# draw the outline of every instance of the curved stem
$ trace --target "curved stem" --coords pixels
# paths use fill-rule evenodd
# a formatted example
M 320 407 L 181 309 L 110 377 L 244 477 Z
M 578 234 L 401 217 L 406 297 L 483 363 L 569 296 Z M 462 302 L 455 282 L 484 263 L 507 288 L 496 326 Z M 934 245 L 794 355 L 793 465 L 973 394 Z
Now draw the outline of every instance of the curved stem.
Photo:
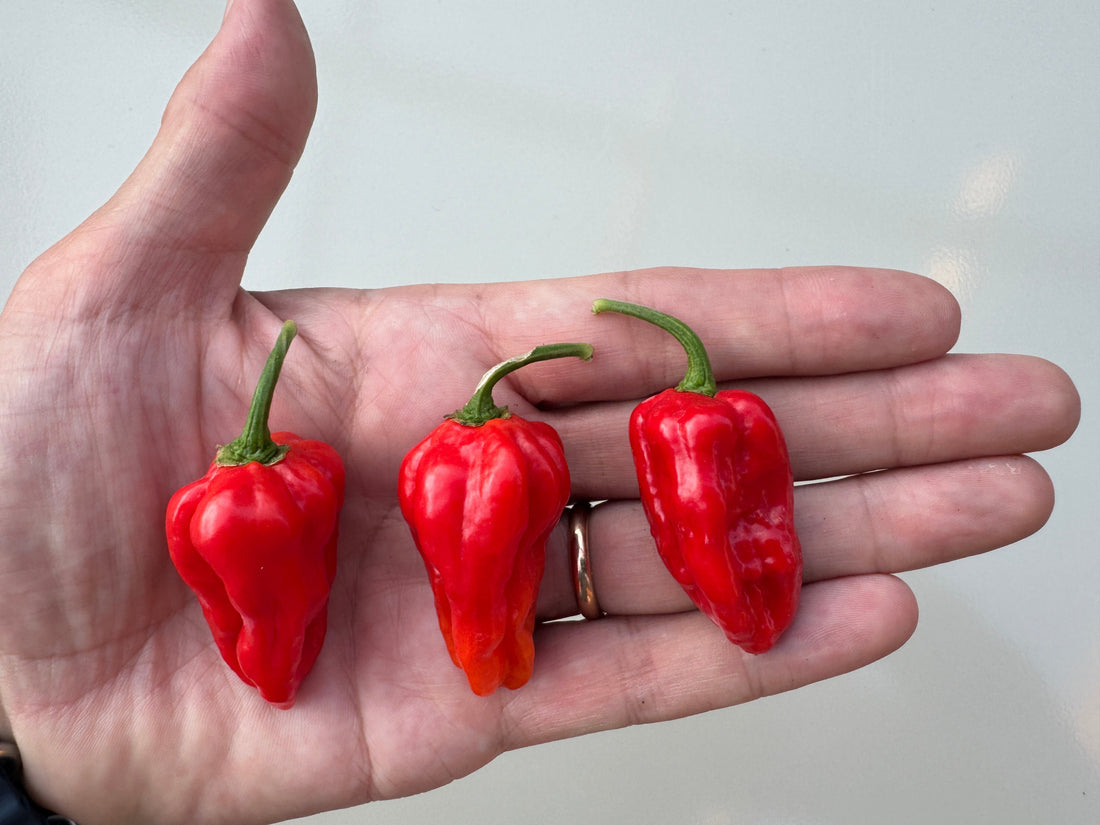
M 288 320 L 284 324 L 262 371 L 253 395 L 245 425 L 241 435 L 218 450 L 216 461 L 220 466 L 240 466 L 254 461 L 267 465 L 275 464 L 283 458 L 288 450 L 288 446 L 278 444 L 272 440 L 268 422 L 274 391 L 290 344 L 297 332 L 296 323 Z
M 694 392 L 714 397 L 717 391 L 717 384 L 710 361 L 702 341 L 694 331 L 679 319 L 645 306 L 608 299 L 597 299 L 593 304 L 592 310 L 595 315 L 606 311 L 615 312 L 644 320 L 657 326 L 674 336 L 684 348 L 688 358 L 688 367 L 684 377 L 676 387 L 678 391 Z
M 507 407 L 497 407 L 492 398 L 492 392 L 496 384 L 506 375 L 522 367 L 535 362 L 567 357 L 576 357 L 586 361 L 592 359 L 594 350 L 591 345 L 583 343 L 561 343 L 536 347 L 527 353 L 504 361 L 487 371 L 479 382 L 469 402 L 462 408 L 447 417 L 467 426 L 479 426 L 495 418 L 503 418 L 509 415 Z

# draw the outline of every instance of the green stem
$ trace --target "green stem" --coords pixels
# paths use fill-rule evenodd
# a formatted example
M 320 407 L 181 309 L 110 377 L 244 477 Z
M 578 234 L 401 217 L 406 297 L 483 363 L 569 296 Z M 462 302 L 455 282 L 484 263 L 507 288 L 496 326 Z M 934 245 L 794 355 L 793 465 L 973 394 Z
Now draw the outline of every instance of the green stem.
M 608 299 L 597 299 L 593 304 L 592 310 L 594 314 L 610 311 L 642 319 L 657 326 L 674 336 L 684 348 L 688 358 L 688 367 L 683 379 L 675 388 L 680 391 L 694 392 L 713 397 L 717 391 L 716 380 L 705 347 L 696 333 L 679 319 L 645 306 Z
M 277 444 L 271 437 L 268 422 L 274 391 L 290 344 L 297 332 L 296 323 L 288 320 L 284 324 L 264 367 L 254 392 L 245 425 L 241 435 L 218 450 L 216 461 L 221 466 L 240 466 L 254 461 L 266 465 L 275 464 L 283 458 L 288 450 L 288 446 Z
M 484 374 L 469 402 L 462 408 L 447 417 L 467 426 L 481 426 L 491 419 L 508 417 L 509 413 L 507 407 L 497 407 L 492 398 L 492 392 L 496 384 L 506 375 L 522 367 L 535 362 L 567 357 L 576 357 L 587 361 L 593 357 L 593 346 L 582 343 L 561 343 L 536 347 L 526 354 L 509 359 L 495 366 Z

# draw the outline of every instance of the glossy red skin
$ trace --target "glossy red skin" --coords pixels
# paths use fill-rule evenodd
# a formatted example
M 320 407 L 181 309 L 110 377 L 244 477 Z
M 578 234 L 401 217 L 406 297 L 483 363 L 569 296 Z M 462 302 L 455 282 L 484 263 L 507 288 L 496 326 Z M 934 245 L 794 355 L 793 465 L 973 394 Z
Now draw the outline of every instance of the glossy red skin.
M 535 602 L 543 573 L 546 542 L 569 499 L 570 481 L 561 440 L 551 426 L 512 415 L 474 427 L 447 419 L 405 457 L 399 472 L 399 497 L 401 508 L 426 567 L 433 590 L 440 628 L 454 663 L 463 669 L 473 693 L 486 697 L 502 685 L 515 690 L 527 682 L 533 673 Z
M 670 389 L 642 402 L 633 412 L 630 424 L 630 439 L 645 511 L 662 560 L 693 602 L 725 632 L 729 640 L 751 654 L 770 649 L 795 616 L 801 587 L 802 557 L 793 519 L 793 480 L 784 439 L 772 412 L 759 397 L 744 391 L 719 391 L 714 397 Z
M 326 635 L 328 595 L 336 570 L 337 522 L 343 499 L 345 478 L 342 460 L 333 448 L 324 442 L 301 439 L 290 432 L 272 433 L 273 441 L 291 447 L 282 460 L 268 467 L 255 462 L 239 466 L 218 466 L 215 461 L 202 478 L 176 491 L 167 508 L 166 529 L 171 557 L 182 578 L 195 592 L 223 659 L 245 683 L 255 686 L 266 701 L 284 709 L 293 706 L 301 682 L 313 666 Z

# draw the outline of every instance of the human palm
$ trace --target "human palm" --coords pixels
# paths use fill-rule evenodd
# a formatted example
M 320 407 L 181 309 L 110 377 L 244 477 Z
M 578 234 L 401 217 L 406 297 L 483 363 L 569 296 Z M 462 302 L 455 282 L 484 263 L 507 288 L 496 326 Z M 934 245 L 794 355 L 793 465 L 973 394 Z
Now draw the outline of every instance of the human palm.
M 650 271 L 505 285 L 250 293 L 239 288 L 246 256 L 303 148 L 315 104 L 313 63 L 299 19 L 288 0 L 237 0 L 219 36 L 177 89 L 154 147 L 113 200 L 27 270 L 0 317 L 0 550 L 0 699 L 38 798 L 82 822 L 259 823 L 431 788 L 476 769 L 505 749 L 616 726 L 681 716 L 788 689 L 865 665 L 901 645 L 916 625 L 915 601 L 893 573 L 995 548 L 1038 529 L 1052 506 L 1050 483 L 1038 465 L 1018 454 L 1059 444 L 1076 424 L 1077 396 L 1063 373 L 1043 361 L 1009 357 L 944 357 L 957 335 L 958 308 L 945 290 L 918 276 L 834 268 L 777 272 Z M 403 454 L 466 399 L 483 370 L 538 343 L 591 341 L 596 359 L 536 364 L 512 375 L 497 391 L 497 402 L 554 424 L 564 438 L 576 499 L 610 500 L 592 516 L 591 534 L 603 620 L 539 625 L 535 676 L 524 688 L 476 698 L 446 656 L 426 575 L 396 505 L 396 472 Z M 693 325 L 709 345 L 718 377 L 764 394 L 781 420 L 800 480 L 849 477 L 798 489 L 796 517 L 806 556 L 806 587 L 797 621 L 772 652 L 744 656 L 696 611 L 658 561 L 639 505 L 624 427 L 633 403 L 675 382 L 684 364 L 675 342 L 627 320 L 591 316 L 590 301 L 606 295 L 670 309 Z M 173 490 L 203 473 L 216 447 L 238 434 L 254 381 L 283 318 L 300 324 L 276 393 L 271 427 L 332 442 L 346 461 L 348 485 L 326 645 L 290 712 L 269 707 L 222 663 L 196 602 L 169 562 L 163 531 L 164 507 Z M 542 620 L 575 614 L 562 529 L 551 538 L 538 611 Z

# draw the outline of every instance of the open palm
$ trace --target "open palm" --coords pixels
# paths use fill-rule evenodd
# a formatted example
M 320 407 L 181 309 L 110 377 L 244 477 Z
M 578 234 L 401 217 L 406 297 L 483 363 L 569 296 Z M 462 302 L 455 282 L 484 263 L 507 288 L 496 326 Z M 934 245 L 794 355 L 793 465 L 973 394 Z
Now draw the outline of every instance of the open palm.
M 505 749 L 621 725 L 678 717 L 788 689 L 862 666 L 902 645 L 916 625 L 916 605 L 907 587 L 889 574 L 993 549 L 1039 528 L 1053 504 L 1049 481 L 1036 463 L 1019 455 L 1064 441 L 1077 422 L 1077 395 L 1060 370 L 1035 358 L 946 356 L 958 331 L 958 308 L 944 289 L 915 275 L 832 268 L 775 272 L 660 270 L 495 286 L 247 293 L 239 288 L 245 259 L 303 149 L 315 106 L 315 78 L 308 40 L 290 0 L 236 0 L 218 37 L 180 85 L 149 155 L 110 203 L 27 269 L 0 318 L 0 733 L 6 717 L 26 759 L 29 785 L 40 800 L 85 824 L 137 822 L 258 823 L 429 789 L 476 769 Z M 402 455 L 465 399 L 486 367 L 538 344 L 569 340 L 595 344 L 595 360 L 544 363 L 519 371 L 498 389 L 497 402 L 554 424 L 564 438 L 577 499 L 610 500 L 593 515 L 591 533 L 603 620 L 539 625 L 535 676 L 523 689 L 476 698 L 446 656 L 424 570 L 396 506 L 396 472 Z M 695 611 L 657 559 L 640 507 L 625 432 L 632 404 L 676 381 L 684 363 L 675 343 L 643 325 L 588 313 L 594 297 L 624 298 L 671 310 L 693 325 L 709 345 L 718 378 L 762 393 L 781 419 L 799 480 L 847 478 L 801 487 L 796 498 L 808 580 L 799 615 L 776 649 L 746 657 Z M 222 663 L 196 602 L 169 562 L 163 531 L 164 507 L 173 490 L 203 473 L 216 446 L 239 433 L 255 378 L 283 318 L 300 324 L 272 408 L 272 427 L 331 442 L 346 460 L 348 486 L 327 642 L 292 711 L 270 708 Z M 551 540 L 539 611 L 542 620 L 575 614 L 562 529 Z

